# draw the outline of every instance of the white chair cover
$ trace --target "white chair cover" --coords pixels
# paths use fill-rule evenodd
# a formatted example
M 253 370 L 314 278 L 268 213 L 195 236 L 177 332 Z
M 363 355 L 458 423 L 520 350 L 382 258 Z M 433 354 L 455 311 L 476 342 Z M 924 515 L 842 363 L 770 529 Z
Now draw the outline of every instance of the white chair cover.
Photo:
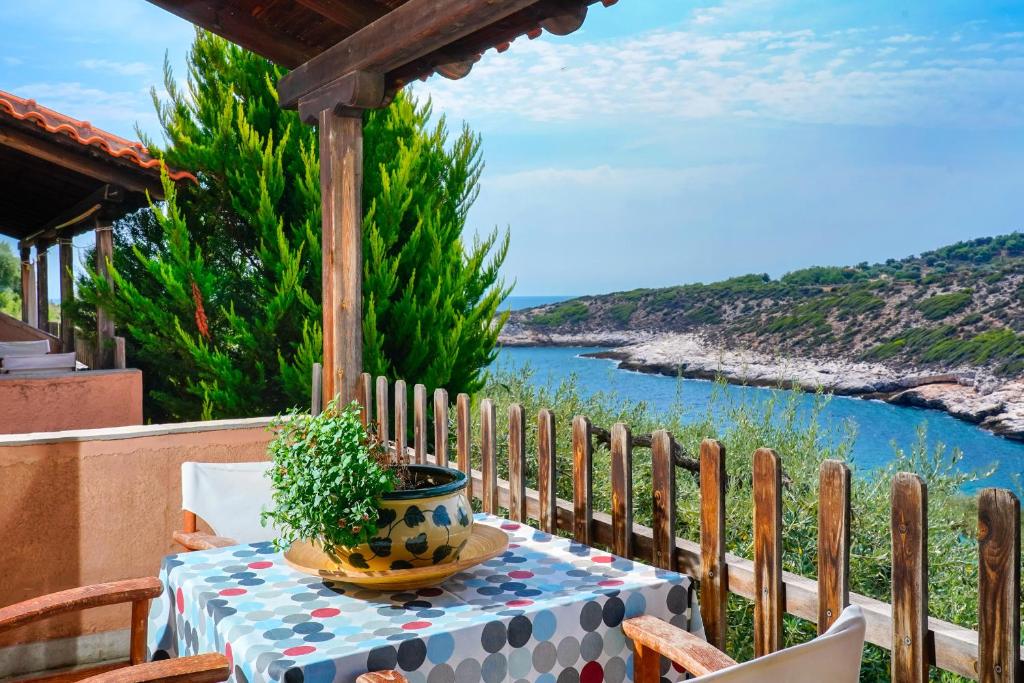
M 44 355 L 50 352 L 49 341 L 45 340 L 22 341 L 0 342 L 0 359 L 11 356 L 36 355 Z
M 795 646 L 694 679 L 703 683 L 834 683 L 858 683 L 866 626 L 861 607 L 853 605 L 846 608 L 830 628 L 822 635 L 811 641 Z
M 262 527 L 259 513 L 270 507 L 272 500 L 272 489 L 270 480 L 264 475 L 271 464 L 268 460 L 260 462 L 211 463 L 184 462 L 181 467 L 182 481 L 182 509 L 194 513 L 207 522 L 216 535 L 232 538 L 240 543 L 248 543 L 273 540 L 277 535 L 273 527 Z
M 50 371 L 65 371 L 70 372 L 76 370 L 76 355 L 73 351 L 68 353 L 52 354 L 13 355 L 5 356 L 0 363 L 5 372 L 14 373 L 38 373 Z

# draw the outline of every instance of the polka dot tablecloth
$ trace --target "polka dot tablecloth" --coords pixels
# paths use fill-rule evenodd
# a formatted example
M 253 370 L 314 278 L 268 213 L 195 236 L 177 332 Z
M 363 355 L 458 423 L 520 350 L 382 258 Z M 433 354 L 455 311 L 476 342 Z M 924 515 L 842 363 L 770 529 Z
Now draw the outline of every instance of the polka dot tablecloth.
M 507 553 L 451 578 L 437 587 L 401 592 L 380 592 L 323 580 L 294 571 L 267 542 L 165 557 L 161 572 L 165 593 L 153 602 L 149 619 L 149 657 L 155 659 L 219 651 L 229 657 L 234 682 L 349 682 L 367 670 L 400 669 L 412 683 L 496 683 L 500 681 L 542 683 L 620 683 L 632 679 L 632 648 L 620 626 L 623 619 L 648 613 L 694 631 L 700 622 L 690 578 L 634 562 L 500 518 L 478 513 L 475 522 L 500 527 L 511 536 Z M 668 680 L 682 679 L 683 675 L 663 661 L 662 674 Z

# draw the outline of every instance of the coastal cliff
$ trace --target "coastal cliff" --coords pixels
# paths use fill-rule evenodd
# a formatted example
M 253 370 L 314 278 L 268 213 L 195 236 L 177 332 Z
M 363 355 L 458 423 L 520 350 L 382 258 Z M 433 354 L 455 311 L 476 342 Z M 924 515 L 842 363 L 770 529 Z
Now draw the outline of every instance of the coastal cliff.
M 608 347 L 594 356 L 616 360 L 623 369 L 694 378 L 722 378 L 734 383 L 816 390 L 941 410 L 1007 437 L 1024 439 L 1024 235 L 1016 234 L 961 243 L 898 261 L 844 268 L 811 268 L 774 280 L 759 274 L 720 282 L 583 297 L 513 313 L 499 339 L 504 345 L 576 345 Z

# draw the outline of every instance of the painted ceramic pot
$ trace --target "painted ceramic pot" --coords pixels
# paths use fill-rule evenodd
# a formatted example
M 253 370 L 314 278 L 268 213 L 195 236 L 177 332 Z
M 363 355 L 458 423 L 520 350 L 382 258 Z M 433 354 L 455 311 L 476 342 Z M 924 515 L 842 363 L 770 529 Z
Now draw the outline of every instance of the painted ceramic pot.
M 337 547 L 335 555 L 342 568 L 359 571 L 380 571 L 439 565 L 455 561 L 460 555 L 472 532 L 472 509 L 466 496 L 467 476 L 461 471 L 445 467 L 413 464 L 408 466 L 412 487 L 383 494 L 379 504 L 377 535 L 364 544 L 350 548 Z

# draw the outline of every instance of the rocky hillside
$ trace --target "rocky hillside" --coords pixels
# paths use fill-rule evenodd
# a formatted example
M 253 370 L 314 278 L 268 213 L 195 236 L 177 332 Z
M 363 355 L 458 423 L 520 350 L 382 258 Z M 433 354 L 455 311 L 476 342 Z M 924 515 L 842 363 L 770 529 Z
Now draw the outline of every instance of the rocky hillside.
M 714 283 L 629 291 L 585 297 L 514 313 L 501 339 L 508 344 L 581 343 L 623 343 L 666 334 L 695 333 L 715 347 L 799 358 L 811 356 L 877 364 L 901 371 L 949 372 L 954 369 L 975 368 L 990 377 L 1007 379 L 1024 375 L 1024 233 L 1013 234 L 958 243 L 918 255 L 871 265 L 865 263 L 842 267 L 814 267 L 789 273 L 777 280 L 765 275 L 747 275 Z

